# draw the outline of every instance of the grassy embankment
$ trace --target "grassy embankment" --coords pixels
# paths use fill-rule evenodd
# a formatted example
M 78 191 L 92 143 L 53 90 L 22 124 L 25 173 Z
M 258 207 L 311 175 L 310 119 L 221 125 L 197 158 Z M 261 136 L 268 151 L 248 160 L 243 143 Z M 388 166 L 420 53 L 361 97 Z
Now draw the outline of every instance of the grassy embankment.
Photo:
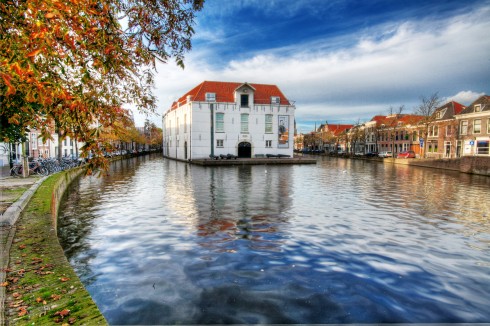
M 106 321 L 68 262 L 60 245 L 56 234 L 55 221 L 52 212 L 58 210 L 51 205 L 56 205 L 53 194 L 57 191 L 60 181 L 67 178 L 67 171 L 52 176 L 45 180 L 34 195 L 17 222 L 15 236 L 10 251 L 10 260 L 7 272 L 7 295 L 5 316 L 8 321 L 9 325 L 41 325 L 50 324 L 83 325 L 107 325 Z

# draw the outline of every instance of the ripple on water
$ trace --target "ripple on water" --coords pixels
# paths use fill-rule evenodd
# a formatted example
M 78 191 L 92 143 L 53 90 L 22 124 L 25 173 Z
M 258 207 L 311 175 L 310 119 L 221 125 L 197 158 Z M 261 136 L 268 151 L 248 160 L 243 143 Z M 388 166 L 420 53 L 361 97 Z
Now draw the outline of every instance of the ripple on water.
M 114 164 L 108 177 L 83 179 L 72 186 L 60 210 L 59 235 L 68 257 L 110 324 L 233 324 L 334 323 L 399 323 L 490 322 L 490 249 L 489 203 L 490 189 L 487 179 L 472 176 L 364 161 L 321 157 L 316 166 L 268 166 L 266 175 L 263 166 L 205 168 L 162 159 L 144 157 Z

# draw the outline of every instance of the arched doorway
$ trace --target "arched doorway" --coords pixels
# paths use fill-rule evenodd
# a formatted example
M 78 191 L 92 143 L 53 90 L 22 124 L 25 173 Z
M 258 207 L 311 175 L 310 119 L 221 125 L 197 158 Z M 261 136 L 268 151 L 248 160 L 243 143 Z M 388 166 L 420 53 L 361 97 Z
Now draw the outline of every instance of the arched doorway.
M 252 147 L 250 142 L 242 142 L 238 144 L 238 157 L 241 158 L 251 158 Z
M 188 155 L 187 142 L 185 140 L 184 145 L 184 157 L 186 161 L 188 157 Z

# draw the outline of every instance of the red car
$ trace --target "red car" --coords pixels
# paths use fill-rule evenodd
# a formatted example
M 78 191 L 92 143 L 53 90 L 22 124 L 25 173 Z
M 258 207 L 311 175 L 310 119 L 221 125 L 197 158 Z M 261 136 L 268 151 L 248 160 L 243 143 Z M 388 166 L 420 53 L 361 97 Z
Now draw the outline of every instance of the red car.
M 397 154 L 397 158 L 415 158 L 416 156 L 414 151 L 403 151 L 405 152 L 401 152 Z

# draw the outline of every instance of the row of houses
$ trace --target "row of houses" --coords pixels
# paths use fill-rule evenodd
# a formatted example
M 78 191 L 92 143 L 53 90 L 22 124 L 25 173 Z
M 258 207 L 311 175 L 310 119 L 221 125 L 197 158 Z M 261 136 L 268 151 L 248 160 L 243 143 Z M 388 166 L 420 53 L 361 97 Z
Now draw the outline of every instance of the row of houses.
M 9 165 L 21 162 L 25 156 L 32 159 L 43 158 L 55 158 L 59 156 L 75 159 L 81 157 L 83 147 L 86 143 L 77 141 L 74 138 L 67 135 L 60 140 L 57 132 L 51 132 L 51 139 L 43 140 L 39 130 L 32 129 L 26 133 L 26 141 L 22 142 L 4 143 L 0 142 L 0 167 Z M 140 151 L 147 150 L 152 147 L 151 143 L 146 140 L 149 138 L 156 138 L 148 134 L 148 128 L 142 127 L 134 127 L 134 134 L 131 139 L 124 140 L 120 139 L 114 139 L 109 141 L 113 152 L 122 151 Z M 158 143 L 156 147 L 161 147 Z
M 368 153 L 390 151 L 395 155 L 400 152 L 410 150 L 414 151 L 418 157 L 437 158 L 454 158 L 464 156 L 490 156 L 490 96 L 484 95 L 466 107 L 456 101 L 451 101 L 439 107 L 429 116 L 410 114 L 377 115 L 367 122 L 355 125 L 343 124 L 323 124 L 311 133 L 296 135 L 295 140 L 295 149 L 300 150 L 306 149 L 329 152 Z

